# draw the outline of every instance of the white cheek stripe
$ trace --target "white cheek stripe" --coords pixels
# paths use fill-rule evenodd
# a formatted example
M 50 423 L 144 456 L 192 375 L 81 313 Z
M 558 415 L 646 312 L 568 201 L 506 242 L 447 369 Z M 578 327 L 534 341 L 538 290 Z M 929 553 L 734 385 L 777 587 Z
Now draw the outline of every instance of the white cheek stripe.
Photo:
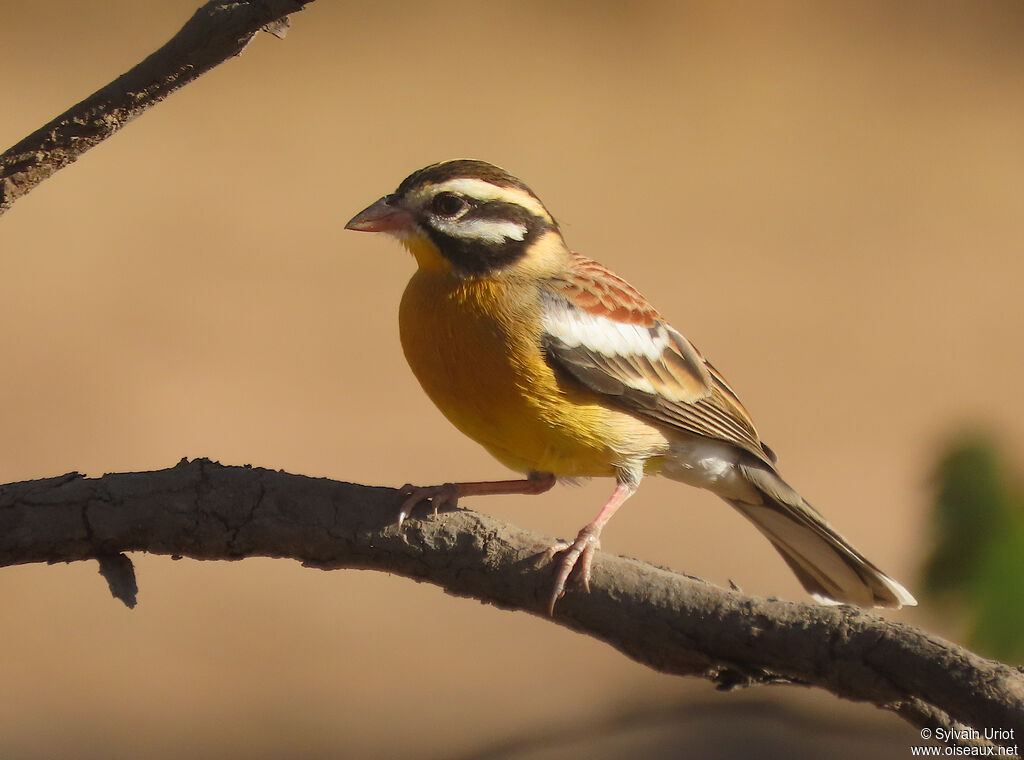
M 488 243 L 500 244 L 510 240 L 521 241 L 525 239 L 528 229 L 525 225 L 509 221 L 501 221 L 481 219 L 464 221 L 456 219 L 448 220 L 434 218 L 429 221 L 435 229 L 452 237 L 460 239 L 470 239 Z
M 618 322 L 606 317 L 589 314 L 564 303 L 549 302 L 545 311 L 543 326 L 548 333 L 570 347 L 582 346 L 608 357 L 619 356 L 641 355 L 652 361 L 659 359 L 669 343 L 668 331 L 660 324 L 653 336 L 646 327 Z
M 543 206 L 533 195 L 517 188 L 499 186 L 483 180 L 472 178 L 458 178 L 429 185 L 419 192 L 417 196 L 432 197 L 441 192 L 451 192 L 482 201 L 502 201 L 512 203 L 524 207 L 535 215 L 550 222 L 552 218 Z

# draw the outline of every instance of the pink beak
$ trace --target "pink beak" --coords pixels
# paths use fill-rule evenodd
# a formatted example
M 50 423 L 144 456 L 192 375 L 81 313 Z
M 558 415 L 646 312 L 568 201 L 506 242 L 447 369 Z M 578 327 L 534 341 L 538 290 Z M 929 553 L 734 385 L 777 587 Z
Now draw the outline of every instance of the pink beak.
M 392 196 L 385 196 L 359 213 L 346 224 L 345 229 L 357 231 L 378 232 L 392 232 L 407 229 L 413 224 L 412 215 L 407 211 L 397 206 L 391 205 Z

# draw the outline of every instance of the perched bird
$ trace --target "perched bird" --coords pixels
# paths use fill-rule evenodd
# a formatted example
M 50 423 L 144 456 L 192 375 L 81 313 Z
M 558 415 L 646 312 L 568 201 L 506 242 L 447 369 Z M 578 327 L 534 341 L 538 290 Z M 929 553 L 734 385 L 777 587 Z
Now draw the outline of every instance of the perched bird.
M 543 493 L 559 478 L 614 477 L 617 482 L 610 498 L 572 544 L 555 546 L 551 556 L 560 555 L 548 611 L 552 611 L 574 569 L 589 591 L 590 567 L 603 527 L 649 473 L 713 491 L 747 517 L 775 547 L 809 593 L 820 602 L 889 607 L 917 604 L 912 595 L 858 552 L 775 471 L 776 455 L 761 441 L 748 413 L 718 371 L 628 283 L 600 264 L 569 250 L 551 213 L 523 182 L 496 166 L 478 160 L 454 160 L 431 165 L 410 175 L 392 192 L 356 215 L 345 227 L 351 230 L 389 233 L 400 240 L 419 264 L 402 297 L 399 324 L 404 355 L 427 395 L 459 430 L 479 443 L 508 468 L 528 475 L 525 480 L 450 483 L 422 488 L 407 486 L 399 524 L 421 500 L 454 506 L 460 497 L 503 493 Z

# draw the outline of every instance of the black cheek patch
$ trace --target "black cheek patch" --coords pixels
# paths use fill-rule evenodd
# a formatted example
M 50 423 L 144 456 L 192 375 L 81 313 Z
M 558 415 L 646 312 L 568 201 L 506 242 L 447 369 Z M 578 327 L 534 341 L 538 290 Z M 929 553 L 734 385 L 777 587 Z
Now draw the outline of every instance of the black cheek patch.
M 428 236 L 458 274 L 466 276 L 483 276 L 509 266 L 524 256 L 530 241 L 529 232 L 523 241 L 507 240 L 502 243 L 490 243 L 485 241 L 461 239 L 442 233 L 427 225 Z

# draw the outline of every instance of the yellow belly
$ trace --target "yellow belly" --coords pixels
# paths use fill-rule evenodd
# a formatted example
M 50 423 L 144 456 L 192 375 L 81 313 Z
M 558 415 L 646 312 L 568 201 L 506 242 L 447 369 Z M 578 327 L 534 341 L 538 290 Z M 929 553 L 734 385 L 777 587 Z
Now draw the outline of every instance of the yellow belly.
M 661 432 L 631 415 L 604 406 L 593 392 L 570 382 L 560 382 L 539 351 L 540 317 L 523 307 L 533 295 L 529 285 L 481 280 L 463 280 L 446 273 L 420 269 L 407 286 L 400 309 L 401 340 L 407 361 L 430 399 L 459 430 L 485 447 L 496 458 L 510 468 L 522 472 L 536 471 L 571 477 L 612 476 L 619 466 L 659 453 L 666 443 Z M 502 288 L 503 298 L 496 298 L 497 287 Z

